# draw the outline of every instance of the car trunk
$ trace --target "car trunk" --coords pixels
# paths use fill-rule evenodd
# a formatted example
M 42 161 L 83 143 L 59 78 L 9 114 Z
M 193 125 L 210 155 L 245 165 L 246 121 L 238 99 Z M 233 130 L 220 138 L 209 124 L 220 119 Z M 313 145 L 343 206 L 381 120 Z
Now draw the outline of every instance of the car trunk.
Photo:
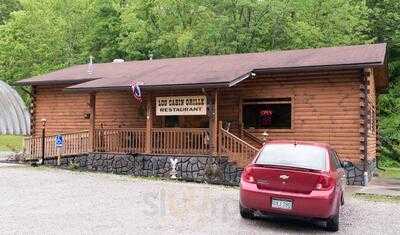
M 288 192 L 309 194 L 316 186 L 318 180 L 321 174 L 321 171 L 302 169 L 298 168 L 276 167 L 269 166 L 263 165 L 255 165 L 252 169 L 252 173 L 259 189 L 271 190 L 278 191 Z

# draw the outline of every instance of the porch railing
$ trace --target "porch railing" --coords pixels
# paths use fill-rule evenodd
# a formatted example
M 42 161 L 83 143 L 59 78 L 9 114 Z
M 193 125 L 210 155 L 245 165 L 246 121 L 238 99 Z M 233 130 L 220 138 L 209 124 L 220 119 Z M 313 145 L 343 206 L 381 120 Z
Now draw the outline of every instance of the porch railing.
M 89 131 L 85 131 L 63 134 L 64 140 L 64 146 L 61 148 L 60 155 L 69 155 L 86 153 L 92 150 L 96 152 L 127 153 L 142 153 L 165 154 L 182 154 L 205 155 L 211 154 L 211 141 L 210 130 L 207 128 L 151 128 L 150 145 L 146 146 L 146 128 L 101 128 L 94 130 L 93 143 L 89 139 Z M 259 150 L 237 136 L 222 128 L 221 122 L 219 128 L 217 149 L 219 154 L 228 156 L 230 161 L 234 161 L 240 166 L 244 166 L 250 162 Z M 41 157 L 42 153 L 42 137 L 30 137 L 24 139 L 24 147 L 27 157 L 31 159 L 37 159 Z M 55 144 L 55 135 L 45 136 L 45 158 L 57 156 L 59 154 Z M 94 144 L 91 147 L 90 143 Z
M 42 150 L 42 137 L 25 137 L 23 141 L 23 146 L 24 152 L 26 156 L 26 159 L 37 159 L 41 156 Z
M 152 152 L 156 154 L 210 154 L 210 137 L 208 128 L 152 128 Z
M 228 131 L 222 128 L 222 124 L 220 124 L 219 133 L 219 150 L 220 154 L 228 156 L 230 161 L 236 162 L 239 166 L 243 167 L 247 165 L 256 155 L 259 150 Z
M 78 154 L 87 153 L 89 149 L 89 131 L 81 131 L 79 132 L 61 134 L 64 139 L 64 144 L 62 148 L 58 151 L 55 142 L 56 135 L 46 136 L 44 141 L 45 143 L 44 150 L 44 154 L 45 158 L 54 157 L 59 155 L 71 155 Z M 24 152 L 28 160 L 37 159 L 41 158 L 42 154 L 42 137 L 28 137 L 24 139 Z
M 94 152 L 103 152 L 126 153 L 144 153 L 145 149 L 146 132 L 144 128 L 116 128 L 112 129 L 96 129 L 94 135 Z
M 240 131 L 242 136 L 240 137 L 243 139 L 245 139 L 246 143 L 249 139 L 251 141 L 252 145 L 252 146 L 260 148 L 263 146 L 264 142 L 264 141 L 260 139 L 255 135 L 247 130 L 242 128 Z

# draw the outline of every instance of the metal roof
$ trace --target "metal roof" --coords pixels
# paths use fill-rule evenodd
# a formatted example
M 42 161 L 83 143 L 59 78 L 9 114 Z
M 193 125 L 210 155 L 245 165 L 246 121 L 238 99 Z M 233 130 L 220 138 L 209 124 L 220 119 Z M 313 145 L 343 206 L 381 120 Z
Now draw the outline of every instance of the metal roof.
M 109 63 L 95 64 L 92 75 L 88 73 L 88 65 L 78 65 L 43 75 L 19 81 L 18 84 L 23 85 L 56 84 L 65 83 L 76 84 L 66 88 L 69 90 L 127 89 L 132 81 L 141 82 L 143 88 L 186 86 L 201 86 L 205 87 L 232 86 L 247 78 L 251 72 L 295 71 L 312 69 L 347 68 L 384 67 L 386 62 L 386 44 L 369 44 L 365 45 L 348 46 L 325 48 L 279 51 L 255 53 L 176 58 L 126 62 L 120 63 Z
M 0 134 L 26 135 L 30 135 L 30 115 L 27 108 L 18 93 L 10 86 L 6 83 L 0 80 Z

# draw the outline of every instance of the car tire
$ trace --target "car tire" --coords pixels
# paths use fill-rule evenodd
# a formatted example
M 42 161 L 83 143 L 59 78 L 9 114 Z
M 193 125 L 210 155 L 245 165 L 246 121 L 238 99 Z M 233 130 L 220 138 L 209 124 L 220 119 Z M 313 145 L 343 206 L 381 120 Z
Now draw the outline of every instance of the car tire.
M 254 215 L 253 211 L 250 210 L 243 207 L 239 204 L 240 214 L 242 218 L 247 219 L 254 219 Z
M 345 203 L 344 195 L 342 193 L 341 200 L 341 205 L 343 206 Z
M 326 230 L 329 231 L 335 232 L 339 230 L 339 212 L 336 212 L 338 213 L 326 221 L 327 225 L 326 223 Z

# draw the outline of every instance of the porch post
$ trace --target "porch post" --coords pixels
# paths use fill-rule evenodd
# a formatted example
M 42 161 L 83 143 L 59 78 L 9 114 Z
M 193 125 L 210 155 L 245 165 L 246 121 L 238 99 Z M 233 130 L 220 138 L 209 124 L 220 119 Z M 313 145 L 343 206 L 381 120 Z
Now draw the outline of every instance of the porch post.
M 147 102 L 147 106 L 146 123 L 146 138 L 145 149 L 145 153 L 150 154 L 152 150 L 151 147 L 152 143 L 151 142 L 151 132 L 153 123 L 152 106 L 152 97 L 150 93 L 148 96 Z
M 218 90 L 215 90 L 214 95 L 214 104 L 213 111 L 214 111 L 213 115 L 212 120 L 210 119 L 211 138 L 211 152 L 214 156 L 218 155 Z
M 239 127 L 238 125 L 240 132 L 240 138 L 243 138 L 243 129 L 244 127 L 242 117 L 242 108 L 243 102 L 241 96 L 239 99 L 239 111 L 238 115 L 239 125 L 238 123 Z
M 90 93 L 89 108 L 90 106 L 90 117 L 89 136 L 89 152 L 94 152 L 95 148 L 95 109 L 96 97 L 96 93 Z

